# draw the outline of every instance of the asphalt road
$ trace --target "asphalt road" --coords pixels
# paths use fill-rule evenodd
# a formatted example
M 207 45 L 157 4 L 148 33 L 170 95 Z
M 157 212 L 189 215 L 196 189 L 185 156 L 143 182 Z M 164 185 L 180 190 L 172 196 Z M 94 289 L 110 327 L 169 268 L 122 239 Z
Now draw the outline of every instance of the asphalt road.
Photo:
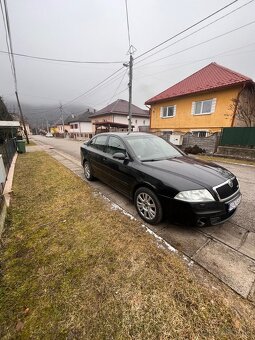
M 239 181 L 242 194 L 242 201 L 234 217 L 229 221 L 221 225 L 203 228 L 192 228 L 176 226 L 166 221 L 157 226 L 150 226 L 151 229 L 168 242 L 195 262 L 217 277 L 242 296 L 255 302 L 255 205 L 254 201 L 255 193 L 255 167 L 236 164 L 217 163 L 228 169 L 236 175 Z M 59 161 L 84 179 L 83 170 L 79 164 L 80 160 L 80 147 L 83 141 L 76 141 L 65 139 L 48 138 L 41 136 L 33 136 L 33 139 L 43 146 L 43 148 Z M 89 184 L 109 198 L 112 202 L 117 204 L 134 216 L 139 220 L 140 219 L 132 203 L 115 191 L 98 181 Z

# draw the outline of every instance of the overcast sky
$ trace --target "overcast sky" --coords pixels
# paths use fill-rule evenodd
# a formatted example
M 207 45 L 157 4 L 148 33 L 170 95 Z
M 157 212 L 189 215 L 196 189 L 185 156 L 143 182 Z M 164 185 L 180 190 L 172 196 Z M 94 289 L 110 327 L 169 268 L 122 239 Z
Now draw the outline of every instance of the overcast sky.
M 14 52 L 43 57 L 62 59 L 72 59 L 84 61 L 128 61 L 128 39 L 125 6 L 125 0 L 20 0 L 7 0 L 12 34 Z M 255 79 L 254 55 L 255 51 L 255 23 L 185 51 L 180 51 L 255 21 L 255 0 L 253 2 L 185 39 L 142 61 L 142 57 L 135 60 L 134 71 L 133 103 L 143 108 L 145 101 L 213 61 Z M 90 89 L 120 68 L 122 64 L 97 65 L 75 64 L 35 60 L 16 56 L 15 58 L 19 91 L 21 102 L 31 104 L 38 113 L 44 105 L 58 106 L 59 102 L 66 103 Z M 128 0 L 131 43 L 137 50 L 134 54 L 134 58 L 229 3 L 232 0 L 177 0 Z M 124 68 L 114 80 L 86 96 L 81 97 L 72 104 L 88 105 L 98 109 L 119 98 L 128 99 L 128 74 Z M 14 100 L 14 86 L 8 56 L 0 53 L 1 72 L 0 81 L 0 94 L 8 104 Z M 210 19 L 161 47 L 166 47 L 180 39 L 250 1 L 240 0 Z M 7 51 L 2 16 L 0 22 L 0 51 Z M 72 106 L 64 105 L 66 111 L 72 110 Z M 157 52 L 160 48 L 153 51 Z

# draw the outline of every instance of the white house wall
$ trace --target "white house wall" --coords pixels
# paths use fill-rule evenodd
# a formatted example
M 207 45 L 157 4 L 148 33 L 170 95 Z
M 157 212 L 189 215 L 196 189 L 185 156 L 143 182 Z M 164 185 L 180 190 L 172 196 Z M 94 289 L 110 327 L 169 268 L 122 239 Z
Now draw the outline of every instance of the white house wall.
M 116 114 L 112 115 L 105 115 L 92 118 L 92 124 L 95 122 L 113 122 L 123 124 L 128 124 L 128 118 L 127 120 L 128 115 L 121 115 Z M 134 131 L 139 131 L 139 126 L 146 126 L 150 125 L 150 121 L 149 118 L 145 117 L 142 117 L 134 115 L 132 117 L 132 124 L 134 127 Z M 95 127 L 93 124 L 93 132 L 95 132 Z
M 72 122 L 70 125 L 70 133 L 83 134 L 91 134 L 92 132 L 92 123 L 90 122 Z M 78 128 L 71 128 L 71 126 L 75 127 L 75 124 L 78 125 Z
M 132 117 L 132 124 L 134 127 L 133 131 L 139 131 L 139 126 L 148 126 L 150 123 L 149 118 L 145 117 L 142 117 L 134 115 Z M 120 115 L 114 115 L 114 122 L 125 124 L 128 124 L 128 116 Z

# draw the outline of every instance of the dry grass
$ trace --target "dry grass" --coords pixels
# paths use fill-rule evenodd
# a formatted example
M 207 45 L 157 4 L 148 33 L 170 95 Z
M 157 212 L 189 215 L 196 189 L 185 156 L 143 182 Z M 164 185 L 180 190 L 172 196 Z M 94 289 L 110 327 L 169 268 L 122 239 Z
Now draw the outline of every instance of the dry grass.
M 28 145 L 26 141 L 26 146 L 36 146 L 37 144 L 33 141 L 30 139 L 29 138 L 29 143 Z
M 253 339 L 255 332 L 252 315 L 243 318 L 220 298 L 194 281 L 186 266 L 178 256 L 158 247 L 155 240 L 142 229 L 138 222 L 130 220 L 119 212 L 110 210 L 108 204 L 92 193 L 90 187 L 83 181 L 41 151 L 19 156 L 17 164 L 13 189 L 14 195 L 8 218 L 8 225 L 4 234 L 2 254 L 0 304 L 0 339 L 7 339 L 140 339 Z
M 235 163 L 239 164 L 254 165 L 255 167 L 255 159 L 254 161 L 250 160 L 242 159 L 229 158 L 213 156 L 203 155 L 196 155 L 195 158 L 198 158 L 202 160 L 214 162 L 226 163 L 231 164 Z

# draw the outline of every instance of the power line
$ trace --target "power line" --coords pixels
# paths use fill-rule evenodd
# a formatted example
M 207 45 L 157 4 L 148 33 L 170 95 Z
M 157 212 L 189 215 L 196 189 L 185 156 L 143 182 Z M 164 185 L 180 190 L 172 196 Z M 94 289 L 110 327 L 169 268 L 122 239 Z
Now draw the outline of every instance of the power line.
M 178 40 L 167 46 L 140 60 L 135 64 L 137 64 L 155 55 L 172 46 L 178 43 L 179 42 L 184 40 L 189 37 L 206 28 L 217 22 L 235 12 L 248 5 L 253 2 L 254 2 L 254 0 L 250 0 L 250 1 L 242 5 L 226 14 L 215 20 L 204 26 L 189 34 Z
M 86 95 L 101 85 L 116 74 L 120 72 L 124 67 L 121 67 L 121 68 L 117 70 L 103 80 L 97 84 L 95 85 L 91 88 L 80 95 L 71 100 L 70 100 L 62 105 L 63 107 L 67 105 L 68 104 L 69 104 Z
M 74 60 L 62 59 L 43 57 L 35 56 L 26 54 L 16 53 L 10 52 L 11 55 L 16 56 L 33 59 L 50 61 L 59 62 L 69 63 L 86 64 L 123 64 L 123 61 L 84 61 Z M 5 54 L 9 54 L 9 52 L 1 50 L 0 49 L 0 53 Z
M 6 31 L 7 47 L 8 51 L 10 51 L 11 59 L 10 57 L 12 67 L 12 71 L 13 75 L 15 90 L 15 94 L 18 106 L 20 113 L 21 119 L 23 126 L 27 142 L 29 145 L 29 141 L 27 132 L 24 118 L 21 105 L 19 99 L 17 83 L 17 78 L 15 64 L 15 60 L 13 54 L 13 49 L 11 33 L 9 16 L 8 11 L 8 9 L 6 0 L 3 0 L 3 4 L 1 1 L 1 6 L 4 22 L 6 23 L 5 27 Z M 3 12 L 3 8 L 4 6 L 4 10 Z
M 7 4 L 6 0 L 3 0 L 5 12 L 5 18 L 7 30 L 8 39 L 9 45 L 9 49 L 12 62 L 13 75 L 14 79 L 15 90 L 17 93 L 17 81 L 16 70 L 14 57 L 12 54 L 13 51 L 12 40 L 10 26 L 10 22 L 9 17 Z M 19 106 L 19 103 L 18 104 Z
M 8 36 L 7 26 L 6 22 L 5 15 L 2 3 L 0 0 L 1 11 L 2 13 L 4 27 L 5 33 L 5 38 L 8 52 L 6 52 L 8 55 L 10 63 L 13 76 L 14 78 L 14 72 L 12 64 L 11 54 L 9 45 Z
M 127 72 L 127 68 L 126 70 L 123 75 L 123 76 L 120 81 L 115 91 L 114 92 L 113 96 L 110 98 L 108 104 L 109 104 L 116 95 L 116 94 L 120 87 L 122 83 Z
M 92 88 L 87 91 L 90 95 L 95 92 L 98 88 L 101 88 L 112 83 L 117 80 L 121 78 L 126 74 L 126 69 L 124 72 L 117 75 L 115 75 L 115 77 L 106 77 L 109 78 L 107 81 L 102 81 L 100 85 L 98 83 L 97 85 L 99 86 L 94 86 L 94 87 L 93 91 Z M 47 109 L 45 109 L 38 107 L 31 108 L 31 110 L 35 111 L 35 110 L 39 113 L 38 111 L 40 111 L 40 113 L 47 113 L 58 110 L 59 109 L 59 105 L 58 107 L 54 107 Z M 69 106 L 67 105 L 71 101 L 67 102 L 63 105 L 61 106 Z M 93 106 L 86 103 L 86 106 L 88 106 L 92 107 Z M 121 68 L 124 69 L 124 68 L 125 67 Z M 113 76 L 113 74 L 111 75 Z
M 193 24 L 180 32 L 174 35 L 162 42 L 146 51 L 141 54 L 134 59 L 137 59 L 150 52 L 166 43 L 171 40 L 186 32 L 192 28 L 196 26 L 205 21 L 211 17 L 222 11 L 235 3 L 239 1 L 240 0 L 235 0 L 230 3 L 226 5 L 218 10 L 212 13 L 206 17 Z
M 130 31 L 129 22 L 128 9 L 127 0 L 125 0 L 126 16 L 127 24 L 128 36 L 129 48 L 131 45 Z
M 1 8 L 3 19 L 6 36 L 6 43 L 8 52 L 5 52 L 8 54 L 11 66 L 12 74 L 13 75 L 15 91 L 17 90 L 17 79 L 16 74 L 15 63 L 12 54 L 12 43 L 10 31 L 9 19 L 7 5 L 5 1 L 6 0 L 3 0 L 3 5 L 1 1 Z
M 202 42 L 196 44 L 189 47 L 176 52 L 166 56 L 160 58 L 150 62 L 146 64 L 141 65 L 141 66 L 145 66 L 156 62 L 170 57 L 181 53 L 189 50 L 193 48 L 197 47 L 214 40 L 227 35 L 231 33 L 246 27 L 251 25 L 255 23 L 255 20 L 253 21 L 241 26 L 229 31 L 214 37 L 210 39 L 208 39 Z
M 230 53 L 238 50 L 242 50 L 247 47 L 253 46 L 255 43 L 251 43 L 253 44 L 244 45 L 238 48 L 227 50 L 221 53 L 216 54 L 212 56 L 200 59 L 193 60 L 192 62 L 188 62 L 180 64 L 179 63 L 171 64 L 159 65 L 162 66 L 168 66 L 167 70 L 176 69 L 185 66 L 189 66 L 196 63 L 214 58 L 220 56 L 231 56 L 236 54 L 238 53 Z M 145 74 L 144 72 L 144 76 L 140 77 L 136 77 L 136 79 L 153 76 L 158 74 L 166 72 L 166 70 L 164 70 L 151 74 Z M 255 50 L 251 50 L 249 51 L 238 52 L 241 53 L 247 53 L 254 52 Z M 169 68 L 169 65 L 174 67 L 170 68 Z M 226 54 L 229 53 L 231 54 Z
M 109 102 L 109 98 L 105 100 L 100 102 L 100 103 L 95 104 L 94 107 L 96 107 L 100 105 L 100 106 L 104 103 L 105 103 Z M 124 89 L 114 95 L 117 96 L 118 96 L 118 95 L 123 93 L 124 92 L 128 90 L 128 87 L 125 87 Z

